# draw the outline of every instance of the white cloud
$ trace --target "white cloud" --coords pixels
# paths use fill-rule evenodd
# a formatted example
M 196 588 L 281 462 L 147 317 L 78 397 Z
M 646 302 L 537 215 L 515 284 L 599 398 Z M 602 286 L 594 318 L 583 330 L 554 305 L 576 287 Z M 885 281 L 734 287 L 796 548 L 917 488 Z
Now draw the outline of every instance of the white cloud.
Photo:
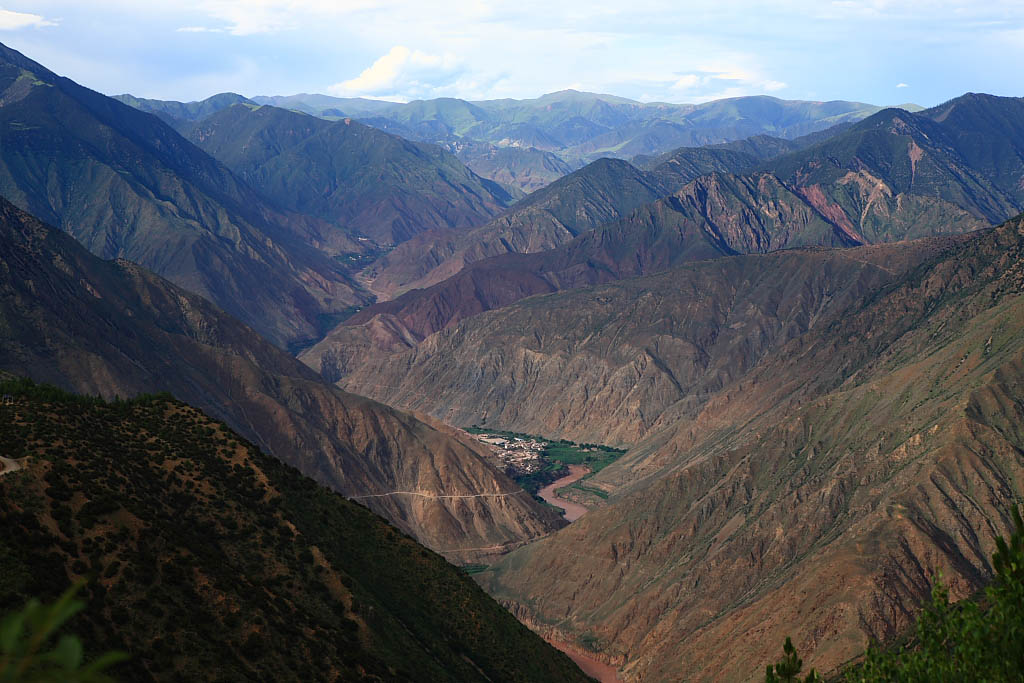
M 905 88 L 909 87 L 907 83 L 901 83 L 903 82 L 899 83 L 894 87 L 899 88 Z
M 788 87 L 785 82 L 764 77 L 760 74 L 738 66 L 706 65 L 704 69 L 682 75 L 668 85 L 668 89 L 693 102 L 700 102 L 727 97 L 734 97 L 778 91 Z
M 0 30 L 16 30 L 29 27 L 34 27 L 55 26 L 56 22 L 47 19 L 42 16 L 34 14 L 18 12 L 4 9 L 0 9 Z
M 176 29 L 177 32 L 192 33 L 221 33 L 225 32 L 225 29 L 216 27 L 196 26 L 187 26 Z
M 192 3 L 196 10 L 203 12 L 213 19 L 225 22 L 223 31 L 238 36 L 246 36 L 299 29 L 310 21 L 320 21 L 365 10 L 382 8 L 397 0 L 199 0 Z
M 394 94 L 407 97 L 436 96 L 438 90 L 456 83 L 462 73 L 460 61 L 452 54 L 435 55 L 418 50 L 411 50 L 403 45 L 397 45 L 354 78 L 332 85 L 327 90 L 333 94 L 346 96 L 359 95 L 385 96 Z M 472 89 L 473 82 L 462 83 Z

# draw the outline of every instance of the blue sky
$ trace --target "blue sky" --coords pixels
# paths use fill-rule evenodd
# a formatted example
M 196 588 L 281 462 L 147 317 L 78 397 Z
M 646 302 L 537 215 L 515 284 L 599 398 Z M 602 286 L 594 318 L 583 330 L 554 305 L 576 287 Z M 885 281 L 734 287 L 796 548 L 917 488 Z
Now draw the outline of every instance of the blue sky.
M 61 74 L 107 94 L 126 92 L 145 97 L 190 100 L 225 91 L 254 95 L 312 92 L 403 100 L 448 96 L 470 99 L 524 98 L 566 88 L 610 93 L 646 101 L 697 102 L 737 95 L 768 94 L 789 99 L 849 99 L 881 104 L 912 102 L 930 106 L 967 91 L 1022 96 L 1024 87 L 1024 3 L 1020 0 L 838 0 L 693 0 L 595 0 L 435 1 L 379 0 L 0 0 L 0 40 Z

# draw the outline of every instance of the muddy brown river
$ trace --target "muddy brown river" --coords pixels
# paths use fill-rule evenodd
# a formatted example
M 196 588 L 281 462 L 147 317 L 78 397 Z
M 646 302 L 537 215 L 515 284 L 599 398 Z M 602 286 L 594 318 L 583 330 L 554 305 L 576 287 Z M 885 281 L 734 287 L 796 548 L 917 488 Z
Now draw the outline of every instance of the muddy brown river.
M 563 516 L 568 521 L 573 522 L 587 512 L 587 508 L 579 504 L 562 498 L 556 495 L 555 490 L 567 486 L 582 478 L 591 471 L 586 466 L 572 464 L 568 466 L 570 474 L 557 480 L 551 484 L 541 489 L 538 494 L 541 498 L 550 504 L 564 510 Z

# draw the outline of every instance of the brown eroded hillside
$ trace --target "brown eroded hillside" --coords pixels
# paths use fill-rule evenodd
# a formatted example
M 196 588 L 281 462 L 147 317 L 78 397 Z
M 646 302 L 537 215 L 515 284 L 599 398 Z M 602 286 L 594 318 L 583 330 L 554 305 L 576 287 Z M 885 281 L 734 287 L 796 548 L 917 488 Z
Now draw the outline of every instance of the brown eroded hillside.
M 892 639 L 910 624 L 937 570 L 958 596 L 970 594 L 991 576 L 992 537 L 1007 531 L 1009 508 L 1024 496 L 1024 328 L 1024 220 L 1016 219 L 992 231 L 980 233 L 876 291 L 827 324 L 796 337 L 745 377 L 724 387 L 695 410 L 681 403 L 674 418 L 598 476 L 619 484 L 607 508 L 592 511 L 565 530 L 511 554 L 481 579 L 491 592 L 533 623 L 592 645 L 632 680 L 756 680 L 788 633 L 809 665 L 829 672 L 864 650 L 869 638 Z
M 428 546 L 454 559 L 466 559 L 516 545 L 550 531 L 560 521 L 480 457 L 479 445 L 446 428 L 429 425 L 413 416 L 325 384 L 305 366 L 205 300 L 188 293 L 130 263 L 102 261 L 90 255 L 72 239 L 0 199 L 0 368 L 81 392 L 126 396 L 166 390 L 221 419 L 273 455 L 349 497 L 368 496 L 359 500 Z
M 959 238 L 944 238 L 904 245 L 884 245 L 843 250 L 790 250 L 762 256 L 737 256 L 684 265 L 653 276 L 623 280 L 596 287 L 525 299 L 502 309 L 470 317 L 411 348 L 402 346 L 364 361 L 341 379 L 339 385 L 390 404 L 427 413 L 455 425 L 477 424 L 583 442 L 632 446 L 660 423 L 678 401 L 694 407 L 757 366 L 769 354 L 801 334 L 827 324 L 855 302 Z M 346 361 L 340 351 L 323 356 L 322 368 Z

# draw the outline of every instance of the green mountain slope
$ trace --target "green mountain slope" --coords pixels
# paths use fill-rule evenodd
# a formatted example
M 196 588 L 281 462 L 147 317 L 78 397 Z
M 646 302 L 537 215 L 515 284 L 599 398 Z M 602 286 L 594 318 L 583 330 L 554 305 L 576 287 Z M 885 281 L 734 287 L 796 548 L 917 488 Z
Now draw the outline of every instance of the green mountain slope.
M 199 296 L 190 294 L 126 261 L 104 262 L 90 255 L 68 235 L 46 226 L 0 199 L 0 368 L 77 391 L 111 397 L 165 390 L 220 419 L 267 452 L 347 496 L 359 496 L 370 507 L 421 542 L 455 560 L 466 562 L 515 546 L 550 531 L 560 522 L 506 477 L 485 463 L 478 443 L 442 425 L 428 424 L 413 416 L 326 385 L 311 370 Z
M 69 232 L 92 252 L 107 259 L 124 256 L 207 298 L 248 323 L 279 345 L 318 335 L 323 318 L 366 301 L 342 267 L 305 244 L 321 227 L 310 219 L 284 214 L 268 205 L 225 168 L 156 118 L 58 76 L 18 53 L 0 45 L 0 194 L 20 207 Z
M 485 681 L 587 680 L 569 659 L 532 634 L 460 572 L 365 509 L 311 482 L 194 408 L 163 395 L 112 403 L 7 381 L 0 388 L 14 400 L 0 407 L 0 439 L 20 470 L 0 473 L 0 515 L 5 531 L 0 541 L 5 573 L 0 583 L 0 608 L 17 608 L 27 596 L 55 596 L 77 578 L 92 578 L 84 593 L 89 607 L 73 624 L 92 650 L 119 648 L 133 655 L 117 672 L 124 680 Z
M 424 230 L 440 228 L 465 228 L 485 223 L 514 199 L 504 188 L 469 171 L 455 157 L 435 146 L 412 142 L 347 119 L 331 122 L 279 108 L 237 105 L 222 110 L 194 125 L 187 136 L 272 200 L 289 210 L 305 212 L 330 222 L 342 235 L 367 237 L 381 244 L 401 242 Z
M 156 115 L 177 129 L 184 122 L 197 121 L 235 104 L 254 104 L 251 100 L 234 93 L 219 93 L 203 100 L 188 102 L 182 102 L 140 98 L 127 94 L 118 95 L 113 98 L 127 105 Z

